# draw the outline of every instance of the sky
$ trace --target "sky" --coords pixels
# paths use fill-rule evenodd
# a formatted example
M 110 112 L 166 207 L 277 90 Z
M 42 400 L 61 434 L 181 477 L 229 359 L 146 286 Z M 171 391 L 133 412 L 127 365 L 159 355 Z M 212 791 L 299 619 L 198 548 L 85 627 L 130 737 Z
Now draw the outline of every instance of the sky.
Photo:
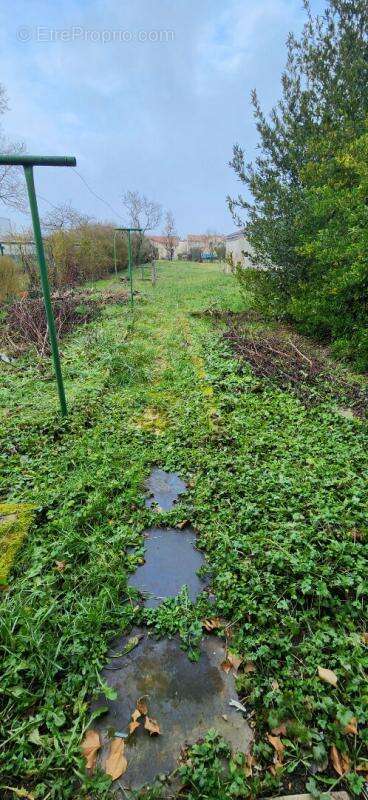
M 128 190 L 137 190 L 172 211 L 180 236 L 210 230 L 228 234 L 236 228 L 226 204 L 226 195 L 236 195 L 242 188 L 229 166 L 234 142 L 243 145 L 248 161 L 256 154 L 257 139 L 249 92 L 256 87 L 264 109 L 268 111 L 280 95 L 280 79 L 286 56 L 285 40 L 289 31 L 299 32 L 306 17 L 301 0 L 108 0 L 70 0 L 47 2 L 17 0 L 13 7 L 3 3 L 0 12 L 0 80 L 8 94 L 9 108 L 2 120 L 3 131 L 11 141 L 24 141 L 29 154 L 72 155 L 77 157 L 77 169 L 92 190 L 110 205 L 98 200 L 72 168 L 38 168 L 35 172 L 36 188 L 44 199 L 38 201 L 41 215 L 50 210 L 48 203 L 70 202 L 76 209 L 97 219 L 126 224 L 121 196 Z M 0 215 L 23 227 L 29 225 L 29 218 L 2 206 Z M 312 9 L 318 13 L 324 6 L 323 0 L 312 0 Z

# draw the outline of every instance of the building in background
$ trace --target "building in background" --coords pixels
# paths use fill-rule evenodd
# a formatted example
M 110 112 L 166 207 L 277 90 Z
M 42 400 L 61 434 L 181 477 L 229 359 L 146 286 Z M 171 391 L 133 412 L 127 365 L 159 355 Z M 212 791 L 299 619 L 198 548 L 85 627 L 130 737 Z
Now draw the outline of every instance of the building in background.
M 226 236 L 225 239 L 226 257 L 232 256 L 233 265 L 239 264 L 245 268 L 250 268 L 254 267 L 248 254 L 246 253 L 252 253 L 253 251 L 243 232 L 240 230 Z
M 205 234 L 188 234 L 187 239 L 187 251 L 190 256 L 198 257 L 199 260 L 213 260 L 217 258 L 216 248 L 220 245 L 224 243 L 225 235 L 209 232 Z
M 205 234 L 188 234 L 186 238 L 180 239 L 176 236 L 174 240 L 175 244 L 173 258 L 185 260 L 189 258 L 194 258 L 194 260 L 212 260 L 218 257 L 216 251 L 219 245 L 225 245 L 225 235 L 214 233 L 207 233 Z M 168 259 L 168 254 L 166 246 L 166 237 L 161 235 L 147 235 L 148 239 L 157 249 L 159 259 Z
M 147 237 L 152 244 L 156 247 L 158 254 L 158 259 L 169 259 L 168 251 L 166 245 L 167 241 L 167 237 L 160 235 L 147 235 Z M 174 251 L 173 258 L 177 258 L 177 252 L 180 241 L 178 237 L 173 237 Z

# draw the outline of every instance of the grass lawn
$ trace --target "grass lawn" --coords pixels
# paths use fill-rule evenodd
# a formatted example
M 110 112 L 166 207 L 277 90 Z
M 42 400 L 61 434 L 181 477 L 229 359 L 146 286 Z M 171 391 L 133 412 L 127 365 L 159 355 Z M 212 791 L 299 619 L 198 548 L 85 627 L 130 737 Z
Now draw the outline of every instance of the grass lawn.
M 72 800 L 111 797 L 107 776 L 85 777 L 79 746 L 89 721 L 89 697 L 102 689 L 100 674 L 112 636 L 146 621 L 165 637 L 178 631 L 190 658 L 196 658 L 204 617 L 219 615 L 231 623 L 231 648 L 243 658 L 238 690 L 255 726 L 254 764 L 245 769 L 241 758 L 231 763 L 227 776 L 221 773 L 224 745 L 213 736 L 195 748 L 182 781 L 189 781 L 188 798 L 255 797 L 298 785 L 317 791 L 346 783 L 351 791 L 360 791 L 364 773 L 354 771 L 368 760 L 367 751 L 367 581 L 367 489 L 368 449 L 367 423 L 339 418 L 328 398 L 309 409 L 293 394 L 239 366 L 218 326 L 193 313 L 210 308 L 240 310 L 244 307 L 234 280 L 217 266 L 184 263 L 160 264 L 157 287 L 135 279 L 142 296 L 132 313 L 128 307 L 109 305 L 98 320 L 78 329 L 62 343 L 62 360 L 70 412 L 66 422 L 60 419 L 51 367 L 40 367 L 30 354 L 18 365 L 1 365 L 1 502 L 26 504 L 34 508 L 34 522 L 17 554 L 2 599 L 0 622 L 1 638 L 0 795 L 5 798 Z M 193 606 L 184 594 L 154 610 L 141 611 L 126 581 L 144 553 L 141 532 L 158 516 L 144 506 L 144 482 L 153 464 L 179 472 L 191 487 L 181 507 L 160 516 L 161 523 L 173 525 L 188 519 L 198 532 L 200 545 L 207 555 L 216 605 L 211 607 L 205 594 Z

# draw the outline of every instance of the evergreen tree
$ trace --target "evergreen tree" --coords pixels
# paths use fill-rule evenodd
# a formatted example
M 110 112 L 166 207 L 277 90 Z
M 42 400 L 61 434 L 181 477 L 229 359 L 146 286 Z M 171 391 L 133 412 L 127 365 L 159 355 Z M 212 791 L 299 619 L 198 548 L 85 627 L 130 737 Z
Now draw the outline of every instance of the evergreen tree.
M 333 151 L 363 133 L 368 110 L 368 10 L 366 0 L 329 0 L 324 14 L 313 19 L 308 0 L 304 3 L 307 19 L 300 38 L 290 34 L 287 44 L 288 55 L 286 68 L 282 78 L 282 96 L 267 118 L 262 110 L 255 90 L 252 96 L 253 108 L 260 141 L 260 154 L 253 163 L 247 164 L 245 153 L 239 145 L 235 145 L 231 165 L 252 196 L 252 201 L 240 195 L 235 199 L 227 198 L 236 223 L 243 225 L 255 253 L 255 261 L 269 266 L 269 284 L 284 303 L 296 282 L 305 279 L 305 265 L 300 256 L 301 239 L 298 229 L 308 201 L 303 180 L 303 169 L 310 160 L 318 157 L 319 143 L 329 141 Z

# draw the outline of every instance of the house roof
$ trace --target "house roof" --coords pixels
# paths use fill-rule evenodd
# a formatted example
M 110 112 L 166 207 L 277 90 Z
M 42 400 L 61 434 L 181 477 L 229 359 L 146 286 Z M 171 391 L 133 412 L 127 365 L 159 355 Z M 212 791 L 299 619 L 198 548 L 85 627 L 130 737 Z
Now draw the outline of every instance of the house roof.
M 213 234 L 188 234 L 187 239 L 188 243 L 191 242 L 198 242 L 207 243 L 211 239 L 218 241 L 222 241 L 225 239 L 225 235 L 215 233 Z
M 167 241 L 167 237 L 166 236 L 158 235 L 149 235 L 147 238 L 152 242 L 157 244 L 161 244 L 165 245 Z M 179 244 L 179 239 L 176 235 L 170 238 L 172 238 L 175 244 Z
M 233 240 L 241 238 L 245 238 L 245 235 L 243 230 L 239 230 L 234 232 L 233 233 L 226 236 L 225 237 L 226 240 Z

